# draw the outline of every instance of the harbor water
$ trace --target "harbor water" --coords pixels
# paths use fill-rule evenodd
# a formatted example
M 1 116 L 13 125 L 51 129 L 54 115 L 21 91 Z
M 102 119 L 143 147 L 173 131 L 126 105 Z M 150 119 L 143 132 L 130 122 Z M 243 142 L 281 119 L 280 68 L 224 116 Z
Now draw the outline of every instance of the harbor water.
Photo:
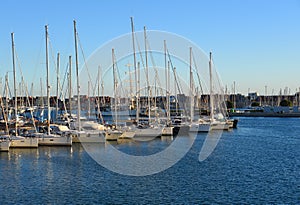
M 90 157 L 89 153 L 79 144 L 75 144 L 71 147 L 40 147 L 36 149 L 12 149 L 8 152 L 0 152 L 0 171 L 1 175 L 0 192 L 0 204 L 151 204 L 294 204 L 300 204 L 300 118 L 240 118 L 238 128 L 230 131 L 224 131 L 218 143 L 212 153 L 203 161 L 199 161 L 199 154 L 207 134 L 198 134 L 191 148 L 186 155 L 173 166 L 161 172 L 152 175 L 136 177 L 119 174 L 108 170 L 100 165 Z M 132 155 L 150 155 L 161 151 L 172 144 L 172 140 L 155 139 L 147 142 L 135 142 L 119 144 L 113 143 L 114 147 L 123 152 Z M 184 141 L 190 139 L 186 136 L 177 136 Z M 112 164 L 117 162 L 111 160 Z

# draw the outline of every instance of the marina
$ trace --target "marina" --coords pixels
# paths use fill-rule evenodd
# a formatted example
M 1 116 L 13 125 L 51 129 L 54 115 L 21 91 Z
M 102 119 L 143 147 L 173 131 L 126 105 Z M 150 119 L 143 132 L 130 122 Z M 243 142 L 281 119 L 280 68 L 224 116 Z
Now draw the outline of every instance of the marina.
M 11 148 L 36 148 L 40 146 L 70 146 L 74 143 L 104 143 L 108 141 L 122 142 L 127 141 L 148 141 L 158 138 L 172 138 L 178 135 L 185 135 L 189 133 L 210 132 L 221 130 L 229 130 L 237 126 L 237 119 L 233 127 L 233 121 L 229 119 L 222 88 L 219 84 L 219 78 L 216 73 L 211 51 L 208 60 L 203 52 L 193 45 L 187 49 L 189 63 L 183 66 L 189 67 L 188 87 L 183 87 L 184 81 L 179 77 L 175 66 L 181 63 L 173 59 L 167 44 L 167 40 L 162 41 L 163 51 L 161 56 L 154 56 L 158 58 L 164 57 L 164 73 L 154 66 L 156 61 L 150 48 L 151 42 L 148 41 L 148 35 L 162 35 L 158 33 L 148 32 L 144 26 L 143 32 L 135 32 L 133 18 L 131 16 L 131 34 L 124 37 L 131 38 L 133 54 L 129 57 L 133 62 L 133 71 L 129 71 L 125 76 L 121 76 L 118 65 L 121 61 L 116 54 L 121 48 L 117 47 L 107 50 L 111 55 L 111 64 L 106 73 L 111 79 L 100 75 L 101 69 L 97 69 L 97 80 L 93 83 L 89 78 L 88 83 L 87 95 L 81 95 L 82 80 L 86 81 L 85 72 L 90 75 L 87 70 L 79 72 L 78 33 L 75 19 L 73 23 L 75 63 L 76 96 L 72 94 L 72 59 L 69 55 L 69 63 L 66 69 L 68 73 L 68 81 L 64 91 L 61 85 L 59 73 L 60 61 L 60 53 L 57 54 L 56 65 L 57 74 L 56 85 L 56 96 L 52 96 L 50 80 L 52 74 L 50 66 L 49 52 L 50 42 L 48 25 L 45 25 L 45 62 L 47 96 L 19 96 L 17 85 L 17 76 L 23 73 L 17 73 L 15 59 L 16 52 L 14 34 L 11 33 L 13 76 L 13 84 L 14 96 L 9 96 L 10 84 L 6 75 L 4 90 L 1 99 L 1 133 L 3 133 L 1 151 L 7 151 Z M 209 87 L 206 91 L 202 90 L 204 82 L 200 80 L 200 72 L 197 67 L 198 58 L 206 60 Z M 100 92 L 106 83 L 110 83 L 113 94 L 109 97 Z M 144 44 L 144 51 L 140 51 L 135 42 L 142 40 Z M 90 87 L 97 88 L 97 93 L 90 94 Z M 127 81 L 124 77 L 129 78 L 129 89 L 124 85 Z M 207 95 L 206 102 L 200 99 L 203 95 Z M 69 98 L 65 98 L 62 93 L 68 93 Z M 197 90 L 201 87 L 201 93 Z
M 204 203 L 208 201 L 212 203 L 249 203 L 255 200 L 263 204 L 271 201 L 276 204 L 297 204 L 299 200 L 298 187 L 300 182 L 299 173 L 299 148 L 300 144 L 299 135 L 299 118 L 265 118 L 239 117 L 239 128 L 223 133 L 214 151 L 205 161 L 199 162 L 198 155 L 204 143 L 207 133 L 198 133 L 195 142 L 187 154 L 174 166 L 162 172 L 150 176 L 136 177 L 121 175 L 108 170 L 94 161 L 90 155 L 80 143 L 73 144 L 72 147 L 53 147 L 43 146 L 36 149 L 12 149 L 8 152 L 0 152 L 0 167 L 2 175 L 1 186 L 2 204 L 25 204 L 34 199 L 35 203 L 60 203 L 60 202 L 76 204 L 88 203 L 125 203 L 129 201 L 133 203 L 178 203 Z M 125 143 L 108 142 L 117 149 L 125 153 L 136 156 L 156 154 L 171 145 L 173 141 L 168 138 L 168 140 L 155 139 L 147 142 L 140 141 Z M 187 135 L 174 137 L 179 139 L 182 146 L 190 141 Z M 105 151 L 108 146 L 100 142 L 97 149 Z

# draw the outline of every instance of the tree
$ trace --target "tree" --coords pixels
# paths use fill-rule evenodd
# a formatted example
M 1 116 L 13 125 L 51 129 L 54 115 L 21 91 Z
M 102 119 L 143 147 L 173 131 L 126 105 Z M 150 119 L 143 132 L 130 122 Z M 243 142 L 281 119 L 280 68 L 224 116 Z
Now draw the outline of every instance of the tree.
M 280 106 L 289 107 L 291 107 L 292 106 L 292 102 L 288 100 L 285 99 L 280 102 Z

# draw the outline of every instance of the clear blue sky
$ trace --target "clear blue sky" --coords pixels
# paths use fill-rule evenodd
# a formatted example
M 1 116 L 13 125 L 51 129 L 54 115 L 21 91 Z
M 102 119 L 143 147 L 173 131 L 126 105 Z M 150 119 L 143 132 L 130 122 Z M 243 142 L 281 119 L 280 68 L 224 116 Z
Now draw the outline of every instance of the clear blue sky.
M 120 35 L 130 32 L 130 16 L 134 17 L 136 30 L 141 30 L 145 24 L 149 29 L 169 31 L 185 37 L 194 42 L 207 53 L 213 51 L 216 66 L 224 84 L 230 89 L 235 80 L 238 92 L 245 94 L 250 90 L 264 94 L 266 84 L 270 95 L 273 89 L 275 94 L 286 87 L 290 88 L 293 94 L 300 86 L 300 0 L 210 0 L 160 1 L 156 0 L 146 1 L 139 0 L 99 1 L 71 1 L 63 0 L 41 1 L 37 0 L 13 1 L 1 1 L 0 12 L 0 76 L 4 78 L 6 72 L 12 70 L 10 33 L 15 32 L 15 43 L 18 56 L 25 79 L 29 82 L 33 81 L 37 83 L 44 68 L 44 26 L 48 23 L 51 42 L 52 54 L 61 53 L 63 66 L 69 55 L 73 55 L 73 28 L 72 20 L 76 19 L 81 42 L 86 56 L 91 55 L 93 51 L 106 42 Z

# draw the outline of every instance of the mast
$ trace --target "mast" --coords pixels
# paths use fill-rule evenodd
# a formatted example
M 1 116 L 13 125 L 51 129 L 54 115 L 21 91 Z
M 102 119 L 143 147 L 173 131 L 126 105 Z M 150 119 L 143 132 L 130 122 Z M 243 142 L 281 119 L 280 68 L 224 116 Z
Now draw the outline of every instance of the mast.
M 14 37 L 14 33 L 11 33 L 12 47 L 12 55 L 13 71 L 14 87 L 14 101 L 15 117 L 15 121 L 16 119 L 15 126 L 15 133 L 17 136 L 17 92 L 16 79 L 16 75 L 15 58 L 15 54 Z
M 47 116 L 47 130 L 49 136 L 50 133 L 50 116 L 51 118 L 50 114 L 51 110 L 50 112 L 50 90 L 49 73 L 49 64 L 48 47 L 48 25 L 46 25 L 45 28 L 46 44 L 46 66 L 47 76 L 46 74 L 47 78 L 47 111 L 48 109 Z
M 80 105 L 80 87 L 79 76 L 78 59 L 78 54 L 77 39 L 76 22 L 75 20 L 73 21 L 74 25 L 74 32 L 75 48 L 75 60 L 76 64 L 75 62 L 76 69 L 77 85 L 77 114 L 78 128 L 79 132 L 81 129 L 81 125 L 80 118 L 81 114 L 80 113 L 81 110 Z
M 178 113 L 178 107 L 177 92 L 177 88 L 176 83 L 177 85 L 176 78 L 176 68 L 175 66 L 173 71 L 174 75 L 174 78 L 175 82 L 174 86 L 174 90 L 175 94 L 174 92 L 175 97 L 175 101 L 176 111 L 176 116 Z
M 131 68 L 130 70 L 131 65 L 132 64 L 128 63 L 124 66 L 127 66 L 129 75 L 129 85 L 130 91 L 129 89 L 130 95 L 130 102 L 131 100 L 130 104 L 131 102 L 130 106 L 130 110 L 134 107 L 133 100 L 133 96 L 132 85 L 131 72 Z
M 149 75 L 148 61 L 147 50 L 147 41 L 146 28 L 144 25 L 144 34 L 145 50 L 145 54 L 146 70 L 146 74 L 147 72 L 146 78 L 147 82 L 148 94 L 148 123 L 150 123 L 151 115 L 151 109 L 150 94 L 150 90 Z
M 165 68 L 165 73 L 166 93 L 165 107 L 167 114 L 167 123 L 169 123 L 168 107 L 168 74 L 169 64 L 169 60 L 167 63 L 167 53 L 166 40 L 164 40 L 164 52 Z
M 193 80 L 192 65 L 192 47 L 190 47 L 190 113 L 191 123 L 193 120 L 194 114 L 193 110 L 194 112 L 193 107 L 194 101 L 193 88 L 194 90 L 193 85 Z
M 112 59 L 113 65 L 112 63 L 113 68 L 113 72 L 114 84 L 114 112 L 115 116 L 116 126 L 116 128 L 118 123 L 117 116 L 117 82 L 118 84 L 117 79 L 117 77 L 115 65 L 115 57 L 114 50 L 112 47 Z
M 59 96 L 58 98 L 59 94 L 59 67 L 60 59 L 60 55 L 58 52 L 57 57 L 57 82 L 56 97 L 56 118 L 58 114 L 58 110 Z
M 69 91 L 69 112 L 71 118 L 72 104 L 72 58 L 73 57 L 69 56 L 69 77 L 68 75 L 69 79 L 68 77 Z
M 132 38 L 133 52 L 134 62 L 135 78 L 136 95 L 138 95 L 139 90 L 138 89 L 138 84 L 137 86 L 138 82 L 137 72 L 136 57 L 135 45 L 134 36 L 135 38 L 134 32 L 134 28 L 133 17 L 130 17 L 131 21 Z M 139 103 L 139 99 L 136 99 L 136 110 L 138 109 Z M 136 112 L 136 120 L 138 123 L 139 117 L 139 112 Z
M 235 111 L 236 108 L 236 89 L 235 80 L 233 83 L 233 107 Z
M 136 102 L 137 100 L 136 115 L 136 120 L 138 124 L 139 120 L 140 106 L 140 104 L 139 106 L 140 100 L 140 63 L 139 61 L 137 66 L 138 66 L 137 72 L 138 71 L 137 75 L 138 77 L 138 83 L 137 81 L 138 85 L 137 99 Z
M 167 97 L 166 95 L 167 99 L 167 125 L 171 124 L 170 123 L 170 61 L 168 61 L 167 77 Z
M 100 70 L 100 66 L 98 66 L 98 70 L 97 85 L 97 90 L 98 100 L 96 100 L 97 106 L 98 107 L 97 112 L 97 120 L 101 121 L 100 120 L 100 75 L 101 77 Z
M 209 61 L 209 69 L 210 85 L 210 117 L 212 121 L 213 118 L 214 103 L 213 101 L 213 91 L 212 76 L 212 52 L 210 52 Z

